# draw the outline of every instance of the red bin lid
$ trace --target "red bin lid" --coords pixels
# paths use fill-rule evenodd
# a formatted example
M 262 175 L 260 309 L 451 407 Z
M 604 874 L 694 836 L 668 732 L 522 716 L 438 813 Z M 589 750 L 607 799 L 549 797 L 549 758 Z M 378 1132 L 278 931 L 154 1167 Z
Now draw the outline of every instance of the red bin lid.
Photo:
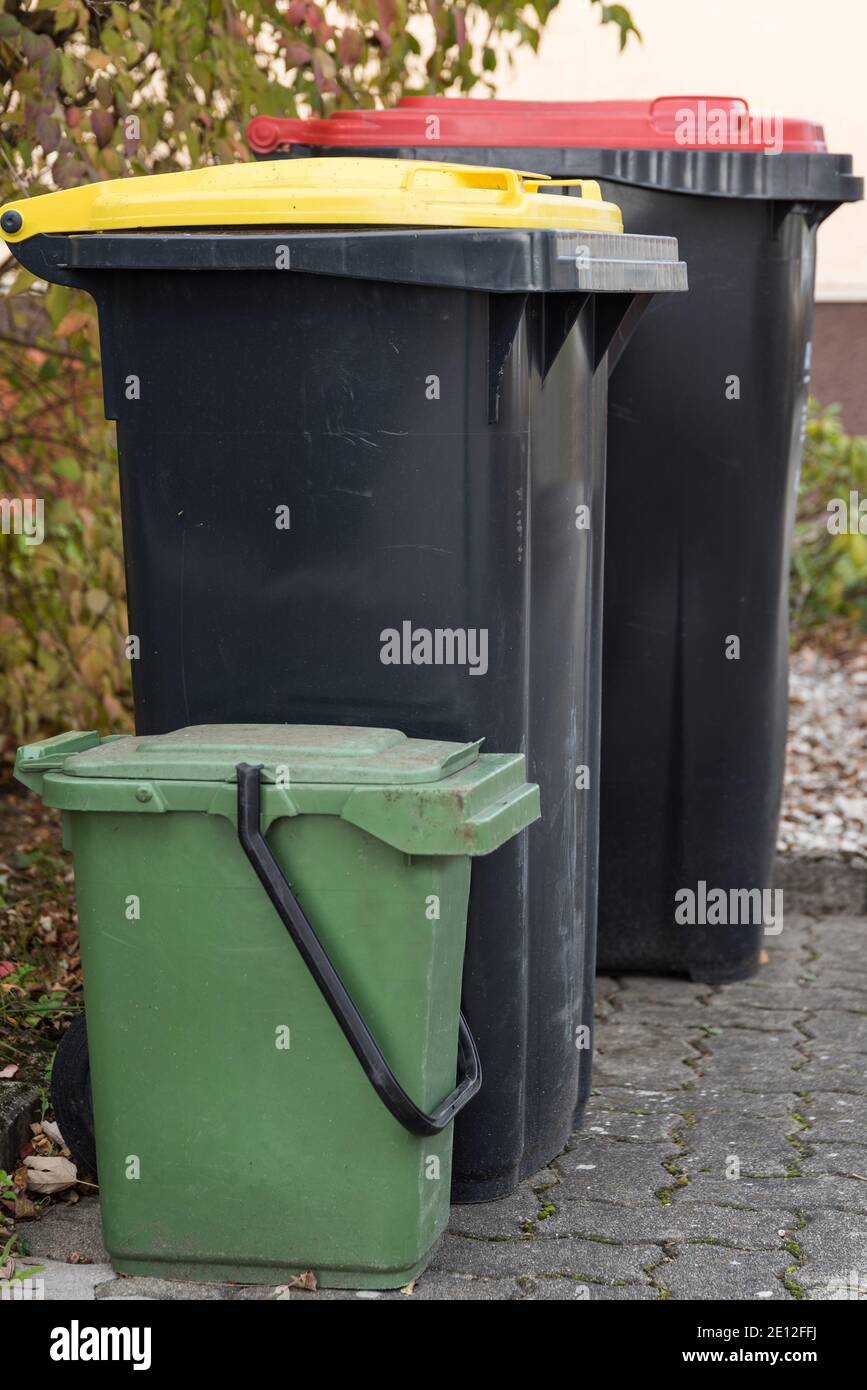
M 281 147 L 296 145 L 348 148 L 409 146 L 422 147 L 468 147 L 634 149 L 652 150 L 695 149 L 757 153 L 770 149 L 790 153 L 825 153 L 827 148 L 822 127 L 812 121 L 751 112 L 747 100 L 737 97 L 675 95 L 646 100 L 583 102 L 499 101 L 473 98 L 412 96 L 403 98 L 398 106 L 384 111 L 358 110 L 340 111 L 327 118 L 294 119 L 257 115 L 247 125 L 247 139 L 256 154 L 269 154 Z

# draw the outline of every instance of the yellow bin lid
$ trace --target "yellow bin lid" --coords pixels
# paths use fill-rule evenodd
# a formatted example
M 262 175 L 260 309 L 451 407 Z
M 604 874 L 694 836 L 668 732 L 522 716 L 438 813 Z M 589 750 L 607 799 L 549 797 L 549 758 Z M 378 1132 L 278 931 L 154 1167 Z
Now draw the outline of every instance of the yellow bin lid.
M 105 181 L 9 203 L 0 209 L 0 229 L 9 244 L 40 234 L 121 231 L 152 228 L 307 225 L 321 224 L 477 228 L 532 228 L 622 233 L 622 217 L 618 205 L 603 201 L 598 182 L 582 179 L 557 180 L 512 169 L 409 160 L 334 157 L 269 161 L 208 167 L 194 170 Z M 581 188 L 581 198 L 543 193 L 538 190 L 568 185 Z

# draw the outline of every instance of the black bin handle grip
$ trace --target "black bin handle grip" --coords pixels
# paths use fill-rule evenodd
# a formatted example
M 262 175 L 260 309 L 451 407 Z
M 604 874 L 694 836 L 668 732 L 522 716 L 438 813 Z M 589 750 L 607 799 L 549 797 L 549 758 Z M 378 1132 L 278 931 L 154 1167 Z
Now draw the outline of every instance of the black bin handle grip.
M 261 765 L 237 764 L 237 834 L 246 855 L 375 1091 L 395 1119 L 409 1132 L 422 1137 L 441 1133 L 481 1087 L 481 1067 L 477 1047 L 465 1018 L 460 1013 L 458 1055 L 459 1084 L 431 1115 L 422 1111 L 400 1085 L 290 887 L 261 830 Z

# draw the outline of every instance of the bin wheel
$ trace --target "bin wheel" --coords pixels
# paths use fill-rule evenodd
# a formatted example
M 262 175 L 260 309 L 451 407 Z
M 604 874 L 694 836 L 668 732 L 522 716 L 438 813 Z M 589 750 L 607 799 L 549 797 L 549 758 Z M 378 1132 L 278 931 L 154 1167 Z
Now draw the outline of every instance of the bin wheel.
M 53 1063 L 51 1082 L 51 1099 L 58 1126 L 81 1176 L 83 1171 L 96 1180 L 97 1168 L 90 1069 L 85 1015 L 82 1013 L 75 1019 L 61 1039 Z

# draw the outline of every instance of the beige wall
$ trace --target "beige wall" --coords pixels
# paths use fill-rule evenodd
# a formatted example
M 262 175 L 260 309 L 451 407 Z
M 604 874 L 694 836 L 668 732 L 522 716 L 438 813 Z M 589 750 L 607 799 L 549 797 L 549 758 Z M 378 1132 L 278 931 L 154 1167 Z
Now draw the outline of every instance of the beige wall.
M 753 108 L 822 122 L 830 150 L 854 154 L 856 172 L 867 173 L 867 0 L 626 0 L 645 39 L 641 46 L 631 39 L 624 54 L 618 54 L 616 31 L 600 28 L 596 11 L 587 0 L 561 0 L 547 28 L 539 54 L 520 52 L 513 73 L 504 68 L 498 79 L 500 97 L 582 100 L 679 94 L 744 96 Z M 819 232 L 818 296 L 826 300 L 867 300 L 867 207 L 864 203 L 838 210 Z

